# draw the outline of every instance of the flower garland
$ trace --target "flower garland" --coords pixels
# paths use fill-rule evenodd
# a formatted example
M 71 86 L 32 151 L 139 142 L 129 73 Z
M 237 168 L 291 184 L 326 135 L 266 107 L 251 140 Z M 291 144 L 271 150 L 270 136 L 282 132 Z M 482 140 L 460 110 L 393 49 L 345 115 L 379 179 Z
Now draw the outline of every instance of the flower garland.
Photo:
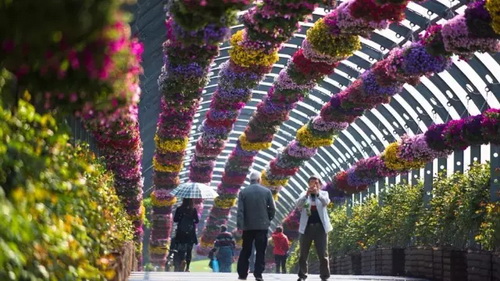
M 153 204 L 153 218 L 150 245 L 157 248 L 157 252 L 151 255 L 152 264 L 163 266 L 166 258 L 170 234 L 172 227 L 172 219 L 167 219 L 172 211 L 172 206 L 175 202 L 173 198 L 163 194 L 176 187 L 179 183 L 179 173 L 182 168 L 182 162 L 188 143 L 188 138 L 192 123 L 201 98 L 202 90 L 206 84 L 210 66 L 213 60 L 218 53 L 220 43 L 229 37 L 230 26 L 236 10 L 251 2 L 247 0 L 227 1 L 204 1 L 183 0 L 172 2 L 167 9 L 172 18 L 166 21 L 167 35 L 168 40 L 164 44 L 164 64 L 161 74 L 158 79 L 159 89 L 162 94 L 160 114 L 155 137 L 156 149 L 153 162 L 154 174 L 153 182 L 155 190 L 153 196 L 163 195 L 161 200 L 155 199 L 157 204 Z M 200 160 L 192 169 L 199 170 L 204 160 Z M 203 207 L 199 201 L 196 205 L 197 209 Z M 210 181 L 202 178 L 196 178 L 201 181 Z
M 203 123 L 202 134 L 197 142 L 195 153 L 191 161 L 191 166 L 197 166 L 197 168 L 190 168 L 189 178 L 193 181 L 199 181 L 210 182 L 214 166 L 206 161 L 206 168 L 200 167 L 198 158 L 215 159 L 222 151 L 230 133 L 239 115 L 241 109 L 251 98 L 252 93 L 251 89 L 256 86 L 263 76 L 271 70 L 273 64 L 278 61 L 278 52 L 281 48 L 283 43 L 289 40 L 298 26 L 299 21 L 304 21 L 306 15 L 310 14 L 321 0 L 302 0 L 291 2 L 286 1 L 267 1 L 250 9 L 242 18 L 245 28 L 235 33 L 230 41 L 232 47 L 229 51 L 230 59 L 220 66 L 218 86 L 213 96 L 210 108 Z M 262 149 L 270 147 L 271 141 L 263 141 L 259 144 L 251 145 L 243 137 L 241 141 L 246 150 L 255 149 Z M 217 141 L 218 146 L 209 146 Z
M 316 81 L 327 73 L 325 68 L 315 66 L 310 68 L 306 67 L 312 63 L 316 64 L 331 65 L 335 62 L 350 54 L 359 47 L 358 34 L 366 34 L 375 28 L 382 28 L 388 25 L 387 20 L 393 19 L 392 15 L 386 14 L 387 18 L 374 21 L 366 14 L 366 18 L 354 16 L 354 12 L 358 4 L 366 1 L 350 1 L 341 5 L 333 12 L 327 15 L 309 30 L 308 37 L 303 43 L 302 52 L 297 52 L 292 59 L 292 66 L 300 66 L 300 72 L 291 72 L 290 76 L 297 80 L 306 81 Z M 362 114 L 364 110 L 359 103 L 378 102 L 388 100 L 384 98 L 363 96 L 363 98 L 356 97 L 353 103 L 347 92 L 332 97 L 331 104 L 336 106 L 322 110 L 333 118 L 328 119 L 321 116 L 315 117 L 297 131 L 296 138 L 273 160 L 274 166 L 267 169 L 267 178 L 271 180 L 286 180 L 292 175 L 290 171 L 297 171 L 304 161 L 315 155 L 317 147 L 326 146 L 333 144 L 333 136 L 347 127 L 349 123 Z M 332 45 L 322 42 L 330 37 L 329 41 L 344 43 Z M 389 90 L 389 94 L 394 94 L 399 88 Z M 398 4 L 397 9 L 404 9 L 406 1 L 402 6 Z M 383 10 L 390 6 L 379 6 L 373 5 Z M 359 87 L 366 86 L 367 83 L 358 82 Z M 304 58 L 309 59 L 310 63 L 303 63 Z M 372 83 L 378 82 L 370 77 Z M 248 139 L 250 134 L 245 131 Z M 359 92 L 353 92 L 359 96 Z M 305 54 L 310 58 L 305 58 Z M 314 70 L 319 68 L 319 72 Z M 381 96 L 383 91 L 379 91 Z
M 312 12 L 319 1 L 308 0 L 291 3 L 284 1 L 267 1 L 251 9 L 243 18 L 245 29 L 233 35 L 231 42 L 233 47 L 230 52 L 230 60 L 221 67 L 219 84 L 211 104 L 200 140 L 205 139 L 216 139 L 225 142 L 239 114 L 240 110 L 251 97 L 251 89 L 263 78 L 264 74 L 271 70 L 272 64 L 276 62 L 278 58 L 277 54 L 282 44 L 291 38 L 298 22 L 304 20 L 304 16 Z M 228 160 L 232 162 L 226 167 L 222 183 L 218 188 L 219 194 L 238 195 L 239 186 L 243 182 L 255 155 L 254 150 L 271 147 L 271 142 L 264 140 L 258 143 L 249 143 L 242 135 L 235 151 L 241 153 L 237 155 L 232 154 Z M 223 146 L 211 149 L 203 145 L 204 141 L 199 141 L 191 165 L 195 164 L 200 156 L 216 157 L 222 151 Z M 199 179 L 210 180 L 212 168 L 208 169 L 198 169 L 196 174 L 190 173 L 190 180 Z M 203 231 L 202 239 L 208 239 L 213 243 L 214 234 L 219 230 L 210 226 L 213 221 L 207 221 L 207 226 Z M 208 252 L 203 244 L 198 253 Z M 227 217 L 228 212 L 220 214 L 223 218 Z M 214 207 L 211 211 L 211 215 L 218 208 Z M 215 130 L 211 128 L 224 128 L 225 130 Z
M 340 34 L 331 31 L 335 29 L 333 25 L 348 19 L 344 17 L 336 21 L 326 22 L 322 20 L 316 22 L 313 28 L 309 29 L 306 40 L 302 43 L 303 48 L 295 53 L 286 69 L 283 69 L 264 100 L 257 105 L 257 109 L 239 140 L 238 144 L 231 154 L 226 164 L 225 171 L 237 171 L 241 174 L 247 174 L 253 161 L 254 154 L 270 145 L 274 135 L 278 130 L 281 123 L 287 120 L 289 112 L 294 108 L 299 101 L 306 97 L 310 90 L 327 75 L 331 74 L 339 61 L 350 55 L 361 47 L 357 34 L 342 31 Z M 270 171 L 266 171 L 265 181 L 269 184 L 276 184 L 274 190 L 280 190 L 276 187 L 286 184 L 286 177 L 275 177 Z M 280 165 L 289 159 L 293 164 L 302 163 L 302 158 L 284 157 L 275 162 L 283 171 L 294 167 Z M 298 148 L 299 152 L 310 153 L 315 148 Z M 317 143 L 321 142 L 315 137 L 323 134 L 316 134 L 313 138 Z M 253 39 L 252 32 L 248 31 L 246 35 Z M 269 20 L 265 20 L 262 25 L 258 25 L 259 30 Z M 236 179 L 231 181 L 231 186 L 235 187 Z M 202 238 L 209 232 L 204 230 Z M 240 182 L 237 186 L 241 186 L 243 182 L 240 177 Z M 246 19 L 250 22 L 251 14 Z M 264 4 L 270 3 L 279 1 L 269 1 Z M 243 159 L 244 165 L 240 164 Z M 331 143 L 330 137 L 327 141 Z M 224 180 L 221 185 L 225 184 Z
M 388 102 L 390 97 L 400 92 L 404 83 L 416 84 L 423 75 L 427 76 L 443 71 L 451 65 L 450 57 L 455 51 L 464 56 L 468 56 L 478 49 L 483 50 L 480 43 L 486 41 L 491 42 L 491 46 L 498 45 L 497 34 L 489 38 L 470 36 L 464 39 L 471 48 L 462 48 L 458 51 L 446 37 L 443 33 L 447 30 L 461 30 L 460 34 L 475 34 L 474 30 L 468 30 L 468 25 L 457 24 L 457 19 L 462 19 L 463 15 L 459 15 L 442 26 L 431 26 L 418 42 L 414 42 L 405 47 L 393 49 L 386 59 L 378 62 L 369 70 L 364 73 L 346 89 L 331 98 L 330 102 L 324 105 L 319 116 L 314 118 L 297 132 L 296 140 L 290 143 L 276 158 L 280 167 L 289 169 L 296 168 L 311 157 L 296 161 L 290 153 L 292 147 L 311 147 L 333 137 L 341 131 L 348 123 L 352 122 L 367 109 L 372 108 L 381 103 Z M 479 136 L 479 123 L 484 122 L 481 118 L 453 121 L 449 126 L 439 125 L 431 126 L 426 134 L 426 142 L 422 138 L 406 137 L 400 142 L 389 145 L 380 158 L 360 163 L 363 169 L 350 169 L 337 175 L 334 182 L 339 188 L 351 192 L 356 192 L 364 189 L 371 183 L 370 173 L 376 173 L 387 175 L 392 175 L 398 172 L 420 167 L 430 159 L 440 156 L 448 155 L 452 149 L 462 149 L 472 143 L 477 144 L 484 142 Z M 279 168 L 268 171 L 267 176 L 273 179 L 277 178 L 290 177 L 290 174 L 280 174 Z M 478 9 L 478 5 L 471 5 L 465 13 L 471 15 L 470 9 Z M 307 155 L 312 157 L 315 153 Z
M 446 157 L 451 154 L 454 150 L 462 150 L 471 145 L 488 144 L 500 144 L 500 109 L 488 109 L 483 114 L 464 118 L 459 120 L 453 120 L 440 126 L 431 126 L 426 133 L 421 134 L 411 137 L 406 136 L 398 142 L 389 144 L 381 155 L 365 159 L 360 160 L 345 172 L 337 173 L 333 178 L 333 184 L 338 188 L 348 193 L 360 192 L 366 189 L 369 184 L 373 184 L 382 178 L 408 172 L 412 169 L 418 169 L 424 167 L 426 163 L 440 157 Z M 466 130 L 455 130 L 458 124 L 463 124 L 465 123 L 472 124 L 470 129 L 479 132 L 479 136 L 475 136 L 471 139 L 467 137 L 468 133 Z M 430 145 L 437 137 L 447 145 L 434 148 Z M 496 128 L 493 130 L 482 130 L 481 124 L 488 123 L 491 128 Z M 460 138 L 462 142 L 456 142 L 456 138 Z M 347 176 L 347 181 L 343 180 Z

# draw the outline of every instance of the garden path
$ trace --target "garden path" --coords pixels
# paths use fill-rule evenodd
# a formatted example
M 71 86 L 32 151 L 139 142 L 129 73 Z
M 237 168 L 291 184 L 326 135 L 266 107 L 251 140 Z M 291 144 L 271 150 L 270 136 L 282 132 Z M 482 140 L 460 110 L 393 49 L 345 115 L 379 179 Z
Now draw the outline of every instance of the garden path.
M 201 273 L 195 272 L 191 273 L 181 272 L 132 272 L 129 281 L 206 281 L 238 281 L 237 274 L 235 273 Z M 353 281 L 357 280 L 362 281 L 427 281 L 423 279 L 404 277 L 376 276 L 348 275 L 331 275 L 330 281 L 340 280 L 341 281 Z M 296 281 L 298 276 L 294 274 L 262 274 L 265 281 Z M 318 275 L 310 275 L 307 281 L 319 281 L 320 279 Z M 255 280 L 252 275 L 247 278 L 248 281 Z

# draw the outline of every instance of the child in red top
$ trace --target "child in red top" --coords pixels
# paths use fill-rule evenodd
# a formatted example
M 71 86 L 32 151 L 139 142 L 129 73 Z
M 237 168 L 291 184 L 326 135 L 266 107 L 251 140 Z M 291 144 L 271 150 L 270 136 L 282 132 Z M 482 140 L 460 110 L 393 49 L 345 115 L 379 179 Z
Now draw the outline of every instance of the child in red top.
M 283 232 L 282 227 L 277 227 L 275 231 L 272 236 L 274 247 L 273 253 L 275 256 L 276 269 L 276 273 L 280 273 L 281 268 L 281 273 L 286 274 L 286 260 L 288 256 L 289 245 L 289 241 L 287 236 Z

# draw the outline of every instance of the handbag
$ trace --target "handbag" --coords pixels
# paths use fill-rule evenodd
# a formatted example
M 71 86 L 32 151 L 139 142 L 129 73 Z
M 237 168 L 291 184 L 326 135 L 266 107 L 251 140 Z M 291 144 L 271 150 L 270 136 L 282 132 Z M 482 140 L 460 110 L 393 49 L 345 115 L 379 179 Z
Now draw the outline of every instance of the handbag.
M 219 263 L 217 259 L 215 257 L 212 262 L 212 266 L 213 272 L 219 272 L 220 270 Z

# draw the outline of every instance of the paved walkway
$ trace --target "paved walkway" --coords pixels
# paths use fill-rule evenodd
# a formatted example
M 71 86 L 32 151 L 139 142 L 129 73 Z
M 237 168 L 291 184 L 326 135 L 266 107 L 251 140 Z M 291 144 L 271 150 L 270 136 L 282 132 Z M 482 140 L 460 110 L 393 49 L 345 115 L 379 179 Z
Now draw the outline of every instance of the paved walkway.
M 201 273 L 167 272 L 133 272 L 128 281 L 206 281 L 238 281 L 237 274 L 235 273 Z M 400 277 L 378 276 L 346 275 L 332 275 L 329 281 L 339 280 L 344 281 L 353 281 L 357 280 L 362 281 L 425 281 L 424 279 Z M 264 281 L 297 281 L 297 275 L 287 274 L 263 274 Z M 310 275 L 307 281 L 320 281 L 319 275 Z M 246 280 L 251 281 L 254 280 L 253 276 L 249 276 Z

